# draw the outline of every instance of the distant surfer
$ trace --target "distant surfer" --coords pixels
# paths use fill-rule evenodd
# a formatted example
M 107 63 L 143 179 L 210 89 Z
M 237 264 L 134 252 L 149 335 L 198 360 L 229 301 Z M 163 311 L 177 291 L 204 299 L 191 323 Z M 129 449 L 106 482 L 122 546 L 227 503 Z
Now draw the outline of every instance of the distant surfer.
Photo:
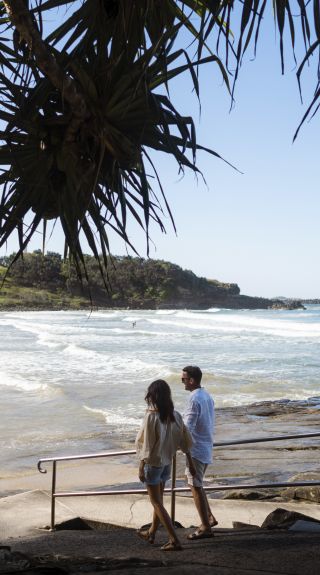
M 132 328 L 135 328 L 136 324 L 136 321 L 133 321 L 132 324 Z

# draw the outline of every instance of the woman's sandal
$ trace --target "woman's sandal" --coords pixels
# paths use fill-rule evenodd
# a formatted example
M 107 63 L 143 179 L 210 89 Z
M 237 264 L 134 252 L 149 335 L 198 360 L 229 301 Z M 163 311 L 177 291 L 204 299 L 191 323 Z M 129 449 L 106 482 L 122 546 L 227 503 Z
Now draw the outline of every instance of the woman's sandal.
M 161 550 L 166 551 L 179 551 L 183 549 L 180 543 L 174 542 L 175 541 L 170 541 L 168 542 L 162 546 L 161 545 Z
M 150 544 L 154 544 L 155 536 L 152 532 L 151 534 L 148 530 L 137 530 L 137 534 L 139 538 Z

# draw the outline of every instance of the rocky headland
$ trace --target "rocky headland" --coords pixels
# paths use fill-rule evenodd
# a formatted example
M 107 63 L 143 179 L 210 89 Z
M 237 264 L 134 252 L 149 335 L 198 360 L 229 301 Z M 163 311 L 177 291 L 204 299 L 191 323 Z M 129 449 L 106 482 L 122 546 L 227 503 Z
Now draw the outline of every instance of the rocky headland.
M 210 308 L 249 309 L 303 309 L 303 304 L 298 300 L 272 299 L 242 295 L 239 286 L 235 283 L 226 283 L 197 276 L 193 273 L 167 261 L 138 258 L 113 256 L 108 262 L 106 275 L 103 279 L 100 267 L 94 257 L 86 256 L 82 282 L 74 268 L 63 261 L 59 254 L 51 253 L 44 255 L 38 251 L 31 254 L 25 254 L 23 260 L 19 259 L 11 265 L 10 257 L 0 260 L 0 278 L 6 278 L 0 289 L 0 310 L 50 310 L 96 308 L 147 309 L 195 309 L 204 310 Z

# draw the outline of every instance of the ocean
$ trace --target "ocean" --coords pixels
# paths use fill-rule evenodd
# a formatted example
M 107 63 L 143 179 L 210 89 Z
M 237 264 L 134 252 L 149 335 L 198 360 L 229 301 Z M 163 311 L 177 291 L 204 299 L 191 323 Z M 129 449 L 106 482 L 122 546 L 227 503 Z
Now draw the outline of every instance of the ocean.
M 319 396 L 320 350 L 320 305 L 308 305 L 306 310 L 243 310 L 211 309 L 204 311 L 161 310 L 156 311 L 112 310 L 88 312 L 0 312 L 0 367 L 1 415 L 0 419 L 1 477 L 8 477 L 34 470 L 38 458 L 108 450 L 134 439 L 145 409 L 144 396 L 148 385 L 156 378 L 164 378 L 170 384 L 176 409 L 183 411 L 187 393 L 181 382 L 181 369 L 188 364 L 199 365 L 203 372 L 203 385 L 214 396 L 216 407 L 236 406 L 276 399 L 305 400 Z

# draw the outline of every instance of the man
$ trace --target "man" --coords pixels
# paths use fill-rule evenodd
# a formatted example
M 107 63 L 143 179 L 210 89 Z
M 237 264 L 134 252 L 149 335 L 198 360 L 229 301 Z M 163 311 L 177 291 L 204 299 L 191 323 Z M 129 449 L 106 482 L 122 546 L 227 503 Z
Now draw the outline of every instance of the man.
M 211 511 L 206 494 L 203 488 L 203 480 L 208 464 L 212 462 L 213 437 L 214 425 L 214 401 L 207 391 L 201 385 L 202 373 L 199 367 L 195 366 L 186 366 L 182 372 L 182 380 L 186 390 L 190 392 L 183 418 L 186 426 L 192 435 L 193 445 L 191 449 L 191 455 L 196 469 L 196 473 L 193 477 L 188 467 L 186 469 L 187 480 L 192 492 L 195 504 L 201 520 L 201 524 L 196 531 L 188 536 L 189 539 L 200 539 L 214 536 L 211 529 L 217 522 Z

